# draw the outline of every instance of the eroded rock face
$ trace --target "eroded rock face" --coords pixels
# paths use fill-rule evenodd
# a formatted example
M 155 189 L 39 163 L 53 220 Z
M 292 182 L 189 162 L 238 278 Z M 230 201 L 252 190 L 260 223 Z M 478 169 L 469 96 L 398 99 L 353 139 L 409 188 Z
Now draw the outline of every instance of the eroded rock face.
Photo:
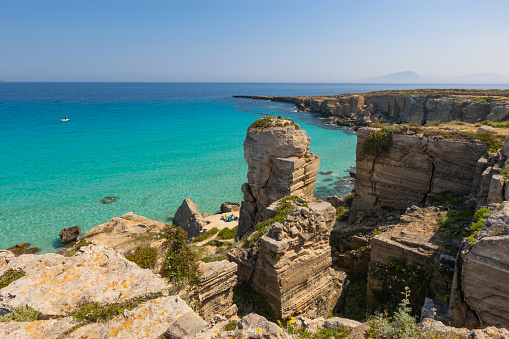
M 248 128 L 244 146 L 244 157 L 247 162 L 249 171 L 247 175 L 249 181 L 242 186 L 244 197 L 240 212 L 238 236 L 240 238 L 250 233 L 256 223 L 266 218 L 266 208 L 273 202 L 286 196 L 297 195 L 304 197 L 312 197 L 314 191 L 320 160 L 317 156 L 309 152 L 310 139 L 304 130 L 299 129 L 287 120 L 273 118 L 270 126 L 265 128 L 256 128 L 252 125 Z
M 237 264 L 222 260 L 224 261 L 206 263 L 200 262 L 200 271 L 202 274 L 200 282 L 200 286 L 197 297 L 200 305 L 200 315 L 207 320 L 211 319 L 214 315 L 219 314 L 229 318 L 237 313 L 237 307 L 233 302 L 233 289 L 237 282 Z
M 202 217 L 200 213 L 198 205 L 191 201 L 190 197 L 187 197 L 182 204 L 178 209 L 173 220 L 174 224 L 184 229 L 188 233 L 188 237 L 194 237 L 198 235 L 203 230 L 203 226 Z
M 0 270 L 0 276 L 8 268 L 21 269 L 27 274 L 0 290 L 0 302 L 13 307 L 21 305 L 27 305 L 41 312 L 43 317 L 51 317 L 68 315 L 81 300 L 87 300 L 92 302 L 111 303 L 120 300 L 126 300 L 138 297 L 149 297 L 167 290 L 167 285 L 165 281 L 150 271 L 142 269 L 135 264 L 125 259 L 122 255 L 115 251 L 104 246 L 92 246 L 82 247 L 75 256 L 68 258 L 61 255 L 50 253 L 42 255 L 23 255 L 10 260 L 7 266 Z
M 479 182 L 475 178 L 478 161 L 487 150 L 487 145 L 479 141 L 457 140 L 445 140 L 438 137 L 426 137 L 415 135 L 406 135 L 394 134 L 392 146 L 388 152 L 377 156 L 367 155 L 362 152 L 362 147 L 369 133 L 375 130 L 368 128 L 361 128 L 358 132 L 357 155 L 357 180 L 355 186 L 356 196 L 352 208 L 355 212 L 365 211 L 382 206 L 404 209 L 413 205 L 423 206 L 430 193 L 437 193 L 448 190 L 462 194 L 468 194 L 473 191 L 477 192 Z
M 451 295 L 450 314 L 457 326 L 477 327 L 488 326 L 509 327 L 509 292 L 507 288 L 509 279 L 509 239 L 509 202 L 504 202 L 499 212 L 488 218 L 485 225 L 478 235 L 476 244 L 469 250 L 468 243 L 460 254 L 462 264 L 458 266 L 455 275 L 455 283 Z
M 256 246 L 250 245 L 248 240 L 244 246 L 236 248 L 229 253 L 230 260 L 239 263 L 239 279 L 245 279 L 258 292 L 264 295 L 278 318 L 286 319 L 296 315 L 304 315 L 308 317 L 324 317 L 331 313 L 341 296 L 345 277 L 331 269 L 331 249 L 329 243 L 330 232 L 335 222 L 335 209 L 328 203 L 320 201 L 309 201 L 307 207 L 296 205 L 293 211 L 289 213 L 284 222 L 276 222 L 268 233 L 262 236 Z M 268 215 L 274 215 L 280 202 L 275 202 L 267 208 Z

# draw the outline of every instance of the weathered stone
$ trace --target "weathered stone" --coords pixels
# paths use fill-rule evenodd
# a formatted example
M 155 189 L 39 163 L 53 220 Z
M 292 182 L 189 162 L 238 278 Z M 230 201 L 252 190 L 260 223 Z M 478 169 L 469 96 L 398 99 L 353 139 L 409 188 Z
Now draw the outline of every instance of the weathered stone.
M 191 201 L 189 197 L 184 200 L 182 204 L 178 209 L 174 217 L 173 222 L 176 226 L 182 227 L 188 234 L 188 237 L 194 237 L 198 235 L 203 229 L 204 224 L 201 219 L 201 215 L 199 211 L 198 205 Z
M 506 120 L 509 116 L 509 106 L 497 106 L 492 108 L 491 113 L 487 115 L 486 120 L 493 121 L 502 121 Z
M 330 330 L 343 328 L 354 329 L 362 325 L 363 324 L 359 322 L 354 320 L 344 318 L 336 317 L 331 317 L 333 318 L 328 318 L 324 323 L 324 327 Z
M 421 321 L 427 318 L 431 318 L 439 321 L 448 322 L 449 318 L 448 317 L 448 304 L 444 302 L 438 300 L 434 300 L 429 298 L 425 298 L 425 302 L 421 309 L 421 318 L 420 316 Z
M 116 338 L 120 339 L 129 338 L 161 338 L 173 322 L 186 315 L 189 313 L 194 314 L 191 308 L 178 296 L 170 296 L 155 299 L 140 305 L 136 308 L 132 310 L 128 310 L 108 321 L 89 324 L 79 328 L 70 334 L 67 338 L 71 339 L 92 338 Z
M 8 250 L 0 250 L 0 270 L 7 266 L 8 263 L 15 258 L 15 254 Z
M 123 255 L 131 253 L 141 246 L 153 248 L 157 249 L 157 258 L 155 263 L 151 270 L 155 273 L 161 273 L 165 253 L 164 242 L 165 242 L 160 233 L 164 230 L 166 224 L 129 212 L 123 215 L 119 218 L 115 217 L 110 222 L 99 225 L 91 229 L 85 233 L 84 238 L 88 243 L 113 248 Z M 73 254 L 74 247 L 66 251 Z
M 42 255 L 23 255 L 11 260 L 5 268 L 0 271 L 0 275 L 8 268 L 21 269 L 27 274 L 0 290 L 0 302 L 15 307 L 21 305 L 27 305 L 41 312 L 43 317 L 55 317 L 69 314 L 78 304 L 83 299 L 93 302 L 110 303 L 120 300 L 127 300 L 139 297 L 149 297 L 167 290 L 166 282 L 148 270 L 141 269 L 135 264 L 127 260 L 116 251 L 99 246 L 89 246 L 81 248 L 75 256 L 68 258 L 55 254 L 50 253 Z
M 193 312 L 188 312 L 181 317 L 174 321 L 169 327 L 165 333 L 165 337 L 171 339 L 186 339 L 192 337 L 197 333 L 202 331 L 206 327 L 207 323 L 199 316 Z
M 479 189 L 473 187 L 474 176 L 478 161 L 486 151 L 488 146 L 482 142 L 473 140 L 452 140 L 396 134 L 392 136 L 393 144 L 389 152 L 376 156 L 363 154 L 362 149 L 368 134 L 376 130 L 368 128 L 360 128 L 358 132 L 357 155 L 357 180 L 355 184 L 356 195 L 351 209 L 355 212 L 365 211 L 383 206 L 401 209 L 414 205 L 423 206 L 429 193 L 437 193 L 448 190 L 462 194 L 468 194 Z
M 235 202 L 226 202 L 221 204 L 221 208 L 220 208 L 222 213 L 226 213 L 236 211 L 240 211 L 240 204 Z
M 458 328 L 444 325 L 441 321 L 435 320 L 431 318 L 427 318 L 422 320 L 418 326 L 418 328 L 422 330 L 435 331 L 443 333 L 451 333 L 458 336 L 465 338 L 472 336 L 472 331 L 466 328 Z
M 12 252 L 15 256 L 19 256 L 25 254 L 33 254 L 39 251 L 39 247 L 34 247 L 32 248 L 30 243 L 21 243 L 7 249 L 8 251 Z
M 74 241 L 78 238 L 81 233 L 82 227 L 77 225 L 71 227 L 65 228 L 60 231 L 59 236 L 61 240 L 62 243 L 69 243 Z
M 286 218 L 283 223 L 275 223 L 270 231 L 259 239 L 259 248 L 251 248 L 249 242 L 229 252 L 229 259 L 239 264 L 239 279 L 245 279 L 252 285 L 255 290 L 264 295 L 278 318 L 286 319 L 292 316 L 303 315 L 307 317 L 325 317 L 333 311 L 343 291 L 343 283 L 340 279 L 339 274 L 331 269 L 331 251 L 329 243 L 330 232 L 335 221 L 335 209 L 328 203 L 320 201 L 309 201 L 307 207 L 297 206 Z M 269 216 L 275 214 L 279 202 L 275 202 L 266 209 Z
M 199 267 L 201 272 L 200 285 L 197 297 L 200 307 L 200 314 L 204 319 L 209 320 L 218 314 L 230 317 L 237 313 L 237 308 L 233 301 L 233 289 L 237 282 L 237 264 L 228 262 L 226 259 L 222 261 L 206 263 L 201 262 Z
M 277 325 L 274 323 L 270 322 L 263 317 L 254 313 L 252 313 L 242 318 L 238 325 L 236 330 L 233 335 L 234 338 L 253 338 L 274 339 L 287 338 L 287 334 Z
M 54 339 L 61 338 L 65 332 L 71 329 L 71 328 L 79 323 L 75 318 L 69 317 L 59 319 L 43 320 L 32 322 L 0 322 L 0 337 L 3 338 L 15 339 L 40 338 L 49 338 Z
M 310 139 L 304 130 L 298 129 L 290 121 L 273 118 L 270 127 L 260 129 L 251 125 L 248 130 L 244 144 L 244 156 L 248 165 L 249 171 L 247 175 L 248 183 L 243 185 L 242 189 L 244 196 L 240 211 L 239 226 L 237 234 L 239 238 L 251 233 L 254 225 L 266 217 L 266 208 L 273 202 L 286 196 L 297 195 L 304 197 L 312 197 L 314 191 L 320 158 L 309 152 L 309 145 Z

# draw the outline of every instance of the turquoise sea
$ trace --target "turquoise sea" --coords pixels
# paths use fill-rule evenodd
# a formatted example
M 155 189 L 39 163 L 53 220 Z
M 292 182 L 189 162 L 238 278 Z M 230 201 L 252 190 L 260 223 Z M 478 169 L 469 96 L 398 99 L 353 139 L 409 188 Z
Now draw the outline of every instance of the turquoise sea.
M 0 83 L 0 250 L 25 241 L 40 247 L 42 252 L 54 252 L 61 246 L 58 234 L 63 227 L 81 225 L 84 231 L 130 211 L 164 223 L 188 196 L 199 205 L 201 212 L 216 213 L 223 201 L 242 201 L 241 184 L 246 182 L 247 166 L 243 158 L 243 141 L 249 124 L 264 115 L 281 115 L 294 119 L 311 136 L 311 151 L 322 158 L 320 171 L 332 171 L 331 175 L 319 174 L 316 194 L 323 197 L 330 194 L 343 195 L 351 188 L 340 179 L 348 177 L 347 170 L 355 164 L 356 134 L 342 128 L 326 126 L 322 120 L 310 113 L 296 112 L 294 105 L 257 100 L 235 99 L 231 95 L 319 95 L 369 91 L 381 89 L 427 87 L 404 85 L 311 84 L 155 83 Z M 106 196 L 118 196 L 118 200 L 110 205 L 99 202 Z M 68 117 L 71 121 L 61 122 L 62 117 Z

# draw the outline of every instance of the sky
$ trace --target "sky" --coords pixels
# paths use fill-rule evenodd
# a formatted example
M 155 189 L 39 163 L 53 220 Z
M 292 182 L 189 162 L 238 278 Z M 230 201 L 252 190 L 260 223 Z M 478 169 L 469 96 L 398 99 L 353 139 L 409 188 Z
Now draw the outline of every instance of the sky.
M 232 1 L 212 0 L 82 0 L 0 0 L 0 79 L 8 81 L 56 81 L 213 82 L 313 82 L 324 83 L 359 82 L 367 78 L 402 71 L 412 71 L 424 76 L 455 77 L 474 73 L 491 72 L 509 77 L 509 1 L 505 0 L 425 0 L 308 0 L 236 0 Z

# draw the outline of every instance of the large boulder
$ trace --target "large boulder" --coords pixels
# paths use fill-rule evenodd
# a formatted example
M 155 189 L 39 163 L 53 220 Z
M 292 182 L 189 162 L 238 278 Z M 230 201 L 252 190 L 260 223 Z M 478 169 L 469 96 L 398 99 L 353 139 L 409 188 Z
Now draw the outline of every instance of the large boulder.
M 173 222 L 176 226 L 183 228 L 187 232 L 189 237 L 194 237 L 198 235 L 203 229 L 204 223 L 201 216 L 198 205 L 191 201 L 191 200 L 188 196 L 178 209 L 174 217 Z
M 266 218 L 266 208 L 272 203 L 286 196 L 297 195 L 304 197 L 312 197 L 315 187 L 318 170 L 320 162 L 320 158 L 309 151 L 310 138 L 306 135 L 306 132 L 289 120 L 265 117 L 254 123 L 248 128 L 244 145 L 244 157 L 248 165 L 247 183 L 242 186 L 244 197 L 240 211 L 238 234 L 239 239 L 252 232 L 254 225 L 260 221 Z M 259 121 L 265 122 L 264 126 L 260 127 Z
M 71 227 L 65 228 L 60 231 L 59 236 L 61 240 L 61 242 L 65 244 L 68 243 L 75 241 L 80 235 L 82 230 L 81 226 L 76 225 Z

